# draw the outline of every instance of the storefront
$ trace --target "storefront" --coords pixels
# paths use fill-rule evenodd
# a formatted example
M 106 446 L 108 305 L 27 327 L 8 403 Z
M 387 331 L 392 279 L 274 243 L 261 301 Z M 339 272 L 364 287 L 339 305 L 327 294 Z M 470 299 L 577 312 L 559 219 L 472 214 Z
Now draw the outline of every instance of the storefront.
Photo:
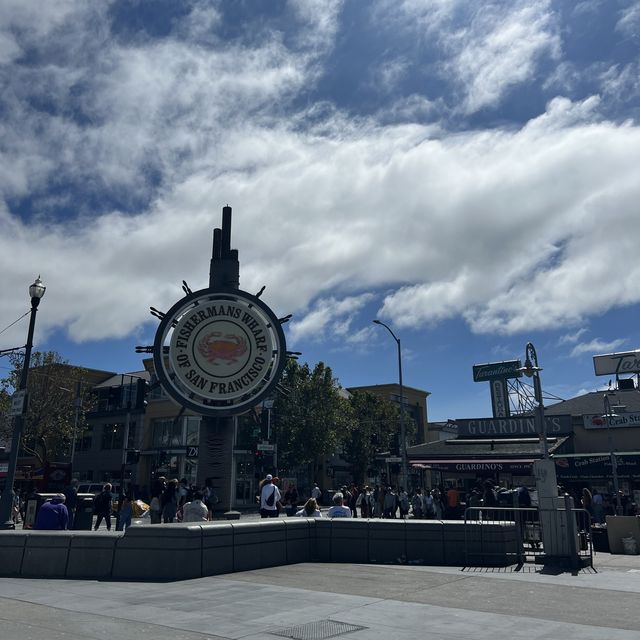
M 611 457 L 609 453 L 595 453 L 593 454 L 571 454 L 554 456 L 558 481 L 574 493 L 579 494 L 584 487 L 605 494 L 613 494 L 613 474 Z M 617 452 L 616 457 L 617 474 L 619 488 L 640 505 L 640 452 Z

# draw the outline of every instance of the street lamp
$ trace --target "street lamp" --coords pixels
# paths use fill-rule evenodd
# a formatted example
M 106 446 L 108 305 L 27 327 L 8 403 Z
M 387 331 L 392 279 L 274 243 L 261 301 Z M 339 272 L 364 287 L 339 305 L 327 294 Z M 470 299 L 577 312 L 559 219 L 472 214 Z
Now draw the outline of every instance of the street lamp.
M 527 376 L 533 378 L 534 395 L 537 405 L 534 412 L 534 418 L 536 425 L 536 430 L 539 435 L 541 447 L 541 451 L 543 459 L 549 458 L 546 428 L 546 423 L 544 415 L 544 409 L 540 376 L 539 372 L 543 369 L 538 366 L 537 354 L 533 345 L 530 341 L 526 346 L 525 365 L 518 370 Z
M 617 459 L 614 451 L 610 420 L 619 416 L 616 413 L 612 412 L 612 409 L 609 398 L 609 394 L 604 393 L 604 409 L 605 413 L 604 417 L 607 425 L 608 444 L 612 469 L 613 482 L 616 501 L 616 515 L 622 515 L 622 506 L 619 491 L 619 486 L 617 470 Z
M 373 323 L 385 327 L 397 344 L 398 358 L 399 383 L 400 401 L 400 436 L 401 442 L 400 447 L 400 451 L 402 462 L 402 472 L 404 480 L 404 488 L 408 491 L 409 478 L 407 462 L 406 441 L 406 433 L 404 417 L 404 400 L 403 385 L 402 370 L 401 347 L 401 342 L 389 326 L 379 320 L 375 319 Z
M 12 443 L 5 484 L 0 501 L 0 529 L 15 529 L 12 517 L 12 495 L 18 456 L 22 434 L 27 403 L 24 403 L 20 414 L 15 417 L 12 438 Z M 31 298 L 31 309 L 29 326 L 23 366 L 17 391 L 22 392 L 26 391 L 27 385 L 36 315 L 39 303 L 46 289 L 39 276 L 29 288 L 29 294 Z

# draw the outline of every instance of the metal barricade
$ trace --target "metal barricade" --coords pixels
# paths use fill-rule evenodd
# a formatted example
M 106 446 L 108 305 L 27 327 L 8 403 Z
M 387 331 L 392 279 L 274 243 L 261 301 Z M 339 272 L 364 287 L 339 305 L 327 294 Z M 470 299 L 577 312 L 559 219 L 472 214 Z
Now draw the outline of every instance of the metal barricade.
M 465 566 L 492 566 L 493 562 L 508 557 L 519 568 L 526 563 L 542 563 L 545 553 L 539 511 L 537 507 L 468 507 L 464 513 Z M 593 549 L 591 535 L 591 516 L 585 509 L 570 509 L 571 515 L 575 518 L 577 535 L 575 543 L 575 567 L 593 566 Z M 496 525 L 514 524 L 517 534 L 517 540 L 507 548 L 496 550 L 494 530 Z

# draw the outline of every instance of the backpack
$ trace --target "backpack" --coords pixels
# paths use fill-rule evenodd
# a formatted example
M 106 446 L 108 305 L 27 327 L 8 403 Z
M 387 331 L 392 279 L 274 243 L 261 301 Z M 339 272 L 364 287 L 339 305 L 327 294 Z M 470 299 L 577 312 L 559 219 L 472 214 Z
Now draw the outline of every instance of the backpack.
M 273 489 L 269 497 L 265 500 L 266 505 L 270 507 L 274 505 L 275 497 L 275 493 L 276 491 L 274 486 Z

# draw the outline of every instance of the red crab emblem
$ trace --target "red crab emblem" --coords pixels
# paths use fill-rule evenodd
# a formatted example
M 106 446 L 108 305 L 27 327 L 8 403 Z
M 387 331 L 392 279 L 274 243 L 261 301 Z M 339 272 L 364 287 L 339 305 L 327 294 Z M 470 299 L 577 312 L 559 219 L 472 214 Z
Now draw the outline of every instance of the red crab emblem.
M 198 350 L 207 360 L 213 364 L 217 364 L 215 360 L 223 360 L 229 363 L 235 363 L 239 357 L 246 353 L 248 347 L 245 338 L 232 334 L 228 334 L 224 335 L 220 332 L 213 332 L 204 336 L 198 343 Z

